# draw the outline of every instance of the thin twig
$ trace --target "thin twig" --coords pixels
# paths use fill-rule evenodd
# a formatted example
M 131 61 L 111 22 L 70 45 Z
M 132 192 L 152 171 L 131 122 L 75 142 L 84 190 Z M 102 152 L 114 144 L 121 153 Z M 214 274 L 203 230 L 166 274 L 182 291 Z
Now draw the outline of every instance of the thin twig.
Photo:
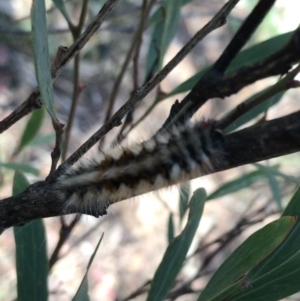
M 79 83 L 80 53 L 75 56 L 74 62 L 73 81 L 73 91 L 72 102 L 67 125 L 65 133 L 65 143 L 62 156 L 62 160 L 64 161 L 67 153 L 71 131 L 73 123 L 75 117 L 75 113 L 79 97 L 81 91 Z M 59 253 L 61 249 L 71 234 L 74 228 L 80 220 L 81 215 L 76 215 L 70 224 L 71 225 L 66 225 L 64 217 L 60 218 L 61 222 L 60 235 L 59 240 L 49 262 L 49 269 L 51 269 L 54 264 L 58 259 Z M 82 6 L 81 13 L 77 27 L 69 23 L 70 30 L 71 30 L 74 41 L 80 36 L 84 23 L 86 17 L 88 4 L 88 0 L 84 0 Z
M 268 89 L 263 93 L 258 95 L 253 101 L 249 102 L 241 102 L 238 106 L 219 121 L 217 122 L 219 128 L 225 129 L 239 118 L 266 100 L 272 97 L 278 93 L 293 88 L 299 88 L 300 84 L 299 82 L 294 80 L 294 79 L 300 71 L 300 64 L 291 71 L 274 85 Z
M 62 161 L 66 160 L 66 155 L 68 150 L 69 142 L 74 119 L 80 93 L 81 93 L 82 89 L 79 82 L 80 68 L 80 52 L 75 56 L 74 62 L 73 79 L 73 92 L 71 106 L 69 114 L 68 121 L 65 131 L 65 143 L 62 156 Z M 82 6 L 79 22 L 77 26 L 71 26 L 70 29 L 72 33 L 74 41 L 77 40 L 81 33 L 83 27 L 87 12 L 88 0 L 84 0 Z
M 137 41 L 133 57 L 133 87 L 132 92 L 137 90 L 140 86 L 139 81 L 139 61 L 140 51 L 142 43 L 142 34 L 141 34 Z M 118 143 L 120 143 L 124 137 L 123 132 L 128 125 L 133 121 L 133 117 L 134 111 L 136 107 L 126 115 L 124 122 L 119 132 L 114 140 L 113 144 Z M 147 0 L 143 0 L 143 2 L 141 12 L 141 18 L 140 27 L 143 28 L 145 27 L 148 16 L 152 6 L 155 4 L 155 0 L 151 0 L 151 1 L 148 7 L 147 6 Z
M 65 223 L 62 216 L 61 219 L 61 224 L 60 235 L 59 240 L 49 260 L 49 270 L 51 270 L 51 269 L 55 263 L 59 260 L 59 253 L 62 247 L 65 243 L 69 237 L 72 232 L 72 231 L 79 221 L 81 216 L 82 215 L 77 214 L 76 216 L 69 225 L 65 224 Z
M 187 97 L 180 103 L 176 102 L 171 109 L 171 113 L 161 129 L 162 130 L 173 122 L 183 122 L 186 118 L 190 116 L 195 112 L 199 105 L 203 104 L 208 99 L 216 97 L 223 98 L 236 93 L 244 87 L 257 81 L 271 76 L 280 75 L 287 73 L 293 63 L 299 61 L 300 57 L 300 29 L 297 29 L 289 42 L 282 48 L 267 58 L 250 66 L 242 67 L 234 73 L 221 77 L 217 74 L 209 72 L 208 76 L 204 76 L 191 92 L 192 98 Z M 121 124 L 122 119 L 153 87 L 153 82 L 151 79 L 144 87 L 139 90 L 114 114 L 110 120 L 95 133 L 74 153 L 58 168 L 58 173 L 67 166 L 73 165 L 76 162 L 107 133 L 113 128 Z
M 128 101 L 113 115 L 111 119 L 107 122 L 96 132 L 77 150 L 59 167 L 59 171 L 64 169 L 67 166 L 73 165 L 77 161 L 103 137 L 114 127 L 121 125 L 121 121 L 127 113 L 133 109 L 157 84 L 161 82 L 176 65 L 191 51 L 194 46 L 208 34 L 215 29 L 223 25 L 227 16 L 239 0 L 231 0 L 224 5 L 222 9 L 218 12 L 216 16 L 199 31 L 196 34 L 178 53 L 165 67 L 138 90 L 134 92 Z
M 53 127 L 55 131 L 55 145 L 53 150 L 51 153 L 51 166 L 49 174 L 46 179 L 49 180 L 52 178 L 57 167 L 58 162 L 60 158 L 61 152 L 61 146 L 63 137 L 64 129 L 64 124 L 57 122 L 52 121 Z
M 190 53 L 200 40 L 204 38 L 203 33 L 203 29 L 211 22 L 218 20 L 221 22 L 223 18 L 224 24 L 226 17 L 237 3 L 239 1 L 228 1 L 214 17 L 205 27 L 199 30 L 193 37 L 178 53 L 165 67 L 169 66 L 171 72 L 176 66 L 177 66 L 186 55 Z M 118 136 L 117 141 L 120 143 L 124 137 L 126 137 L 129 133 L 131 131 L 145 119 L 159 103 L 165 99 L 163 96 L 162 98 L 159 92 L 150 106 L 138 120 L 133 124 L 131 126 L 128 130 L 125 135 L 121 135 L 125 128 L 125 124 L 122 128 Z
M 108 107 L 106 115 L 104 122 L 107 122 L 111 117 L 118 92 L 122 81 L 129 64 L 130 64 L 132 56 L 137 45 L 143 33 L 144 29 L 145 20 L 143 18 L 143 13 L 141 13 L 140 21 L 137 29 L 132 40 L 131 44 L 121 68 L 120 72 L 115 81 L 112 90 L 108 103 Z M 155 2 L 155 0 L 151 0 L 151 2 L 147 9 L 147 15 L 149 14 L 152 2 Z
M 124 301 L 128 301 L 132 300 L 137 297 L 144 293 L 149 291 L 149 287 L 151 283 L 151 280 L 148 280 L 146 281 L 136 290 L 128 296 L 125 298 L 121 300 Z
M 75 57 L 78 53 L 85 45 L 91 37 L 98 29 L 111 11 L 120 0 L 108 0 L 103 6 L 95 18 L 87 28 L 76 42 L 68 48 L 62 53 L 60 52 L 60 57 L 56 57 L 53 64 L 52 63 L 51 71 L 53 82 L 57 78 L 64 68 L 69 61 Z M 8 116 L 0 122 L 0 133 L 2 133 L 19 120 L 34 110 L 41 108 L 41 103 L 39 99 L 40 95 L 39 89 L 37 87 L 28 98 L 28 99 L 24 102 Z

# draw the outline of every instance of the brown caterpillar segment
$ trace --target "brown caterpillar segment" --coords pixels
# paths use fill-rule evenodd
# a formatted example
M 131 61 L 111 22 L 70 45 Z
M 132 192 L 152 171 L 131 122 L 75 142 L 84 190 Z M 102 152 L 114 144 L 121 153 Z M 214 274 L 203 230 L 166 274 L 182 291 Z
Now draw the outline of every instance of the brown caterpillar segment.
M 173 128 L 163 133 L 156 134 L 153 138 L 140 144 L 135 144 L 127 148 L 120 148 L 108 150 L 105 154 L 101 154 L 101 158 L 92 162 L 83 162 L 77 167 L 71 167 L 58 179 L 57 188 L 65 192 L 64 196 L 68 198 L 66 211 L 69 206 L 78 206 L 89 211 L 98 211 L 115 202 L 132 197 L 195 178 L 214 171 L 221 162 L 224 154 L 224 138 L 221 131 L 217 129 L 214 122 L 199 122 L 194 124 L 190 124 L 177 128 Z

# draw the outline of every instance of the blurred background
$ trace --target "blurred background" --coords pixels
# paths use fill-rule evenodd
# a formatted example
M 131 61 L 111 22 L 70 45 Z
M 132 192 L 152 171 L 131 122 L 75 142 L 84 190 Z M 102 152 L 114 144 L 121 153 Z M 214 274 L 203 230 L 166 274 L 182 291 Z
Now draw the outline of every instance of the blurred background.
M 141 288 L 152 278 L 168 244 L 168 224 L 171 213 L 174 220 L 175 234 L 181 233 L 186 217 L 180 218 L 179 200 L 200 187 L 206 188 L 208 196 L 226 183 L 236 179 L 244 179 L 243 183 L 230 193 L 207 202 L 200 226 L 177 284 L 179 286 L 194 278 L 190 286 L 195 290 L 201 290 L 211 275 L 224 260 L 245 238 L 265 224 L 277 218 L 298 185 L 284 178 L 277 179 L 279 194 L 275 196 L 268 179 L 257 172 L 258 168 L 252 165 L 238 168 L 197 179 L 179 187 L 173 187 L 110 206 L 107 215 L 99 219 L 83 216 L 60 251 L 60 259 L 53 265 L 49 278 L 50 300 L 70 300 L 75 293 L 85 272 L 90 257 L 102 233 L 104 237 L 89 273 L 90 300 L 145 300 L 145 293 L 131 299 L 126 298 Z M 117 78 L 125 60 L 138 24 L 142 1 L 121 0 L 100 29 L 91 39 L 81 52 L 79 77 L 80 91 L 67 154 L 71 154 L 99 128 L 112 113 L 108 113 Z M 121 144 L 125 146 L 151 137 L 163 124 L 175 99 L 182 100 L 184 93 L 165 98 L 154 106 L 153 102 L 159 96 L 167 94 L 196 73 L 214 62 L 222 52 L 257 1 L 241 0 L 229 16 L 227 24 L 211 33 L 171 72 L 158 89 L 148 95 L 134 112 L 130 126 L 124 130 Z M 31 44 L 30 0 L 0 0 L 0 119 L 5 118 L 29 96 L 36 86 L 33 56 Z M 42 118 L 42 125 L 35 139 L 21 150 L 17 148 L 29 117 L 24 118 L 0 135 L 0 162 L 22 162 L 38 170 L 39 174 L 25 173 L 30 183 L 45 178 L 49 173 L 55 136 L 49 116 L 45 114 Z M 164 65 L 186 44 L 189 39 L 217 13 L 225 1 L 193 0 L 182 7 L 179 25 L 164 57 Z M 295 29 L 299 22 L 299 4 L 295 0 L 280 0 L 276 4 L 248 43 L 247 47 Z M 113 113 L 128 100 L 132 92 L 146 81 L 149 58 L 149 47 L 153 34 L 153 28 L 149 25 L 144 32 L 137 64 L 129 64 L 115 98 L 112 108 Z M 13 234 L 11 229 L 0 236 L 0 300 L 16 300 L 16 279 Z M 195 115 L 196 120 L 203 118 L 218 119 L 250 96 L 276 82 L 279 78 L 271 78 L 256 83 L 242 90 L 238 94 L 224 100 L 212 99 Z M 65 18 L 52 1 L 46 1 L 50 57 L 54 58 L 58 47 L 72 45 L 73 38 Z M 61 122 L 67 123 L 71 105 L 74 86 L 74 65 L 71 61 L 54 84 L 55 109 Z M 267 119 L 286 115 L 300 108 L 299 90 L 286 91 L 281 101 L 267 111 Z M 299 153 L 270 160 L 264 164 L 279 167 L 283 174 L 299 177 Z M 59 218 L 45 219 L 49 258 L 57 245 L 61 223 Z M 0 166 L 0 198 L 11 196 L 13 170 Z M 77 24 L 81 13 L 82 1 L 66 0 L 65 5 L 72 23 Z M 105 1 L 89 0 L 84 28 L 93 19 Z M 107 135 L 103 148 L 108 148 L 115 143 L 121 128 L 116 128 Z M 173 300 L 197 300 L 193 293 L 179 296 Z M 98 155 L 96 147 L 84 157 L 91 158 Z M 160 4 L 158 0 L 151 10 L 151 16 Z M 261 115 L 246 125 L 257 123 Z M 128 134 L 128 128 L 141 119 Z M 66 222 L 71 222 L 75 216 L 67 216 Z

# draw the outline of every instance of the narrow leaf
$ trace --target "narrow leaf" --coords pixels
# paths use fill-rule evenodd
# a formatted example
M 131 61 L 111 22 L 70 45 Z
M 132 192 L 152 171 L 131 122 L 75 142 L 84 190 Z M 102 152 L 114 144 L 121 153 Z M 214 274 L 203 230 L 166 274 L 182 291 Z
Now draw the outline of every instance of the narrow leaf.
M 161 69 L 163 63 L 163 59 L 167 50 L 177 31 L 181 16 L 180 12 L 182 4 L 181 0 L 173 1 L 175 0 L 164 0 L 161 5 L 154 14 L 152 21 L 149 21 L 148 25 L 155 23 L 154 29 L 149 47 L 146 63 L 146 68 L 145 77 L 146 79 L 152 74 L 156 72 Z
M 294 32 L 288 32 L 269 39 L 253 46 L 239 53 L 236 57 L 232 62 L 227 71 L 229 73 L 235 71 L 241 67 L 246 65 L 250 65 L 259 61 L 265 58 L 278 50 L 285 44 L 286 44 L 291 37 Z M 186 81 L 184 82 L 173 90 L 167 95 L 168 97 L 176 94 L 185 92 L 191 90 L 201 77 L 209 70 L 210 66 L 199 72 Z
M 168 241 L 169 245 L 170 243 L 174 238 L 175 234 L 174 226 L 174 222 L 173 213 L 170 213 L 168 221 Z
M 280 101 L 285 93 L 285 90 L 284 92 L 280 92 L 276 94 L 272 97 L 267 99 L 244 114 L 242 115 L 226 128 L 225 131 L 226 134 L 231 132 L 235 130 L 246 123 L 255 118 L 260 114 L 266 111 Z M 256 100 L 257 96 L 258 97 L 267 91 L 267 90 L 271 88 L 269 87 L 260 92 L 255 94 L 243 102 L 247 105 L 251 103 Z
M 11 162 L 12 163 L 4 163 L 0 162 L 0 167 L 3 167 L 9 169 L 17 170 L 24 173 L 29 173 L 38 176 L 40 173 L 38 169 L 34 168 L 27 164 Z
M 21 173 L 17 171 L 16 173 L 15 171 L 13 182 L 13 195 L 16 195 L 21 193 L 30 185 L 25 176 Z
M 182 1 L 180 0 L 175 1 L 173 0 L 165 0 L 163 7 L 165 20 L 164 18 L 164 27 L 161 44 L 161 48 L 159 68 L 160 70 L 163 63 L 163 59 L 168 48 L 171 42 L 175 36 L 176 35 L 180 20 L 181 14 L 181 9 Z
M 205 189 L 197 189 L 194 193 L 189 206 L 189 214 L 187 224 L 181 234 L 172 240 L 168 247 L 158 268 L 155 273 L 147 299 L 147 301 L 158 301 L 163 300 L 167 293 L 171 288 L 182 266 L 199 224 L 202 214 L 206 197 Z
M 252 164 L 257 167 L 258 167 L 258 169 L 264 170 L 269 173 L 271 173 L 275 176 L 281 177 L 282 178 L 293 183 L 300 184 L 300 179 L 297 177 L 292 176 L 288 175 L 285 174 L 279 171 L 278 168 L 280 166 L 268 166 L 257 163 Z
M 274 199 L 280 211 L 284 211 L 283 210 L 281 199 L 281 195 L 278 183 L 274 174 L 272 169 L 269 169 L 268 166 L 265 166 L 261 164 L 254 164 L 257 168 L 265 172 L 268 178 L 269 182 L 270 188 L 274 197 Z
M 269 184 L 275 201 L 277 205 L 279 210 L 282 211 L 283 211 L 283 207 L 282 205 L 280 189 L 277 181 L 275 176 L 269 173 L 268 176 Z
M 88 288 L 88 282 L 87 278 L 88 272 L 90 268 L 98 250 L 103 238 L 104 234 L 102 234 L 92 255 L 89 261 L 86 272 L 78 289 L 75 295 L 72 300 L 73 301 L 89 301 Z
M 55 5 L 59 10 L 65 18 L 68 23 L 71 24 L 71 20 L 70 19 L 65 6 L 63 1 L 61 0 L 51 0 L 53 1 Z
M 55 111 L 53 99 L 53 90 L 51 73 L 49 52 L 48 48 L 47 33 L 46 12 L 44 0 L 35 0 L 32 5 L 31 18 L 32 23 L 33 45 L 35 68 L 37 80 L 41 94 L 41 98 L 46 109 L 49 114 L 54 122 L 58 123 L 58 120 L 56 116 Z
M 36 136 L 30 143 L 30 145 L 34 146 L 46 144 L 53 142 L 55 139 L 55 133 L 53 133 L 49 134 L 40 136 Z
M 182 221 L 183 217 L 185 214 L 188 208 L 188 205 L 190 197 L 190 182 L 187 182 L 180 185 L 180 192 L 179 207 L 180 221 Z
M 298 187 L 298 188 L 290 201 L 282 214 L 282 216 L 290 216 L 288 215 L 300 216 L 300 187 Z
M 240 278 L 244 276 L 249 270 L 260 262 L 276 248 L 286 237 L 294 225 L 296 221 L 293 217 L 283 217 L 278 220 L 274 221 L 253 234 L 241 245 L 232 253 L 215 273 L 197 300 L 200 301 L 212 300 L 216 296 L 233 284 Z
M 31 115 L 30 118 L 27 123 L 21 138 L 20 145 L 19 143 L 18 150 L 19 150 L 23 149 L 26 145 L 30 144 L 30 143 L 36 136 L 39 131 L 43 121 L 44 117 L 44 109 L 34 111 Z
M 285 240 L 275 251 L 256 267 L 250 271 L 248 276 L 251 281 L 260 277 L 263 275 L 268 273 L 280 265 L 284 264 L 284 262 L 288 260 L 298 252 L 300 251 L 300 239 L 299 241 L 300 233 L 300 222 L 298 217 L 297 222 L 291 232 Z M 294 195 L 286 208 L 281 216 L 295 216 L 300 217 L 300 187 Z
M 243 176 L 228 182 L 227 182 L 219 187 L 218 189 L 208 196 L 207 200 L 210 200 L 221 197 L 225 195 L 230 194 L 232 193 L 248 187 L 259 180 L 266 178 L 266 173 L 262 171 L 255 171 L 247 174 Z
M 259 278 L 254 281 L 251 281 L 246 278 L 245 282 L 249 284 L 249 286 L 241 292 L 232 298 L 231 301 L 277 301 L 294 294 L 300 291 L 299 281 L 300 275 L 300 252 L 298 252 L 283 264 L 279 266 L 275 269 Z
M 44 226 L 42 220 L 36 220 L 23 226 L 18 227 L 14 227 L 14 234 L 16 246 L 16 260 L 18 301 L 39 301 L 48 300 L 47 275 L 48 277 L 48 262 L 46 250 L 46 240 Z M 20 173 L 16 172 L 14 177 L 13 190 L 13 194 L 15 195 L 25 190 L 29 185 L 25 177 Z

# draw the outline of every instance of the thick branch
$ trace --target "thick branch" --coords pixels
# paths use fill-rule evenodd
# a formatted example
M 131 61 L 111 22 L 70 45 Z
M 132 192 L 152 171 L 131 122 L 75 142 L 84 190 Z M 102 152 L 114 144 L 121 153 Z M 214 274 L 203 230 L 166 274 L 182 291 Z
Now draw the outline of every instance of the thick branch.
M 225 136 L 224 164 L 214 171 L 216 172 L 242 165 L 280 156 L 291 153 L 296 152 L 300 150 L 300 111 L 284 117 L 267 121 Z M 64 212 L 64 203 L 55 198 L 54 186 L 48 182 L 44 181 L 33 184 L 25 191 L 20 195 L 8 198 L 0 201 L 0 232 L 12 226 L 22 224 L 34 219 L 55 216 L 60 216 L 69 213 L 86 213 L 73 210 L 74 211 Z M 106 214 L 106 210 L 98 213 L 101 215 Z

